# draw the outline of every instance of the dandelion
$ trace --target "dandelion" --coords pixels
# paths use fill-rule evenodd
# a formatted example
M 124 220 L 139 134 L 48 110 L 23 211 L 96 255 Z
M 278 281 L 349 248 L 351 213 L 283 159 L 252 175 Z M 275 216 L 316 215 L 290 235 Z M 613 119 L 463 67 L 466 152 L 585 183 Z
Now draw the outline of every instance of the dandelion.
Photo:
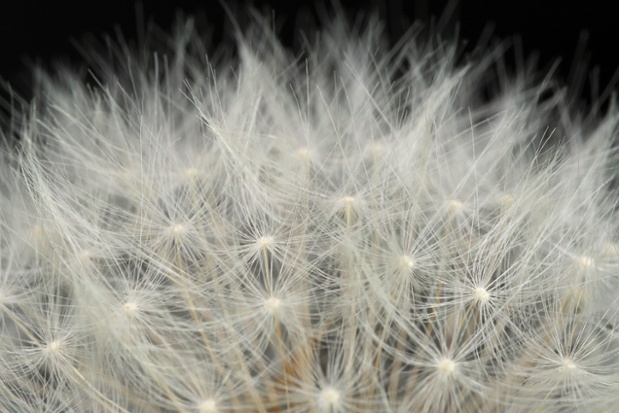
M 613 99 L 606 114 L 584 113 L 572 107 L 550 78 L 538 83 L 530 70 L 502 76 L 487 97 L 488 74 L 502 66 L 503 45 L 460 59 L 456 45 L 432 36 L 424 42 L 411 32 L 392 50 L 384 48 L 380 22 L 373 18 L 354 29 L 339 15 L 306 49 L 303 62 L 284 49 L 261 17 L 239 37 L 237 56 L 207 60 L 204 44 L 189 18 L 180 23 L 166 56 L 109 41 L 110 54 L 90 53 L 98 83 L 90 86 L 68 68 L 39 78 L 40 98 L 4 120 L 3 140 L 18 137 L 17 145 L 4 145 L 0 154 L 0 411 L 16 412 L 224 413 L 229 412 L 395 412 L 444 413 L 612 412 L 619 401 L 619 252 L 616 175 L 619 112 Z

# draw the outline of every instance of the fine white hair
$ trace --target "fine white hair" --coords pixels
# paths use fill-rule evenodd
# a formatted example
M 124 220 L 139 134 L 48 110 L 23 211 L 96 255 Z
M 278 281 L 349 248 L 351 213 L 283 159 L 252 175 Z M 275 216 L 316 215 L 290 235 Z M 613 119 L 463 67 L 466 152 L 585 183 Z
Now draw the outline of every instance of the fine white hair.
M 380 22 L 370 17 L 362 30 L 337 17 L 298 58 L 283 48 L 267 23 L 256 16 L 256 23 L 238 38 L 237 52 L 205 57 L 206 46 L 188 18 L 171 38 L 168 54 L 114 43 L 107 54 L 90 53 L 97 83 L 89 83 L 77 72 L 66 69 L 39 76 L 39 97 L 4 121 L 3 137 L 18 136 L 17 145 L 5 145 L 0 158 L 0 410 L 19 413 L 64 412 L 185 413 L 266 412 L 443 412 L 447 413 L 612 412 L 619 402 L 619 338 L 616 333 L 619 259 L 616 172 L 619 111 L 613 99 L 606 114 L 584 112 L 572 104 L 555 80 L 524 64 L 510 76 L 503 71 L 505 43 L 462 57 L 455 42 L 423 41 L 412 31 L 394 48 L 385 47 Z

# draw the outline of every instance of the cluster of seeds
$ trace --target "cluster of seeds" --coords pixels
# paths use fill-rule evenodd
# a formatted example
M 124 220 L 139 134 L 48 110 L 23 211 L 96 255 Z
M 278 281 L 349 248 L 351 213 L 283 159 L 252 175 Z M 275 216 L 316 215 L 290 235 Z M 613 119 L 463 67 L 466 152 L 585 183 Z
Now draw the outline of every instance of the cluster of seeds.
M 108 61 L 95 54 L 90 58 L 99 82 L 90 86 L 72 71 L 42 77 L 40 99 L 23 109 L 25 121 L 2 132 L 19 136 L 19 148 L 3 151 L 0 169 L 0 410 L 14 412 L 222 413 L 227 412 L 424 412 L 431 413 L 612 412 L 619 401 L 619 337 L 616 330 L 619 290 L 619 256 L 616 178 L 618 111 L 613 103 L 605 116 L 578 114 L 549 78 L 541 82 L 528 65 L 500 78 L 491 98 L 481 97 L 490 73 L 500 73 L 502 45 L 456 66 L 458 51 L 450 45 L 418 42 L 413 33 L 395 49 L 386 48 L 375 21 L 357 32 L 340 21 L 331 25 L 299 60 L 287 54 L 261 22 L 240 41 L 237 55 L 205 60 L 203 44 L 188 20 L 173 40 L 170 55 L 112 47 Z

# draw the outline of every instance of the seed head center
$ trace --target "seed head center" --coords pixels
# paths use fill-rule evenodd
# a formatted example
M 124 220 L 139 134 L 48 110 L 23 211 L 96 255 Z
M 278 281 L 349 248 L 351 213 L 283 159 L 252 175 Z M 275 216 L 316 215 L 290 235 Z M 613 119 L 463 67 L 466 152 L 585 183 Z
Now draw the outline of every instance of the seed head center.
M 263 248 L 267 248 L 273 245 L 274 241 L 274 237 L 272 236 L 263 236 L 259 238 L 258 238 L 256 242 L 258 246 L 262 247 Z
M 182 235 L 185 229 L 183 225 L 181 224 L 174 224 L 170 229 L 171 232 L 173 236 L 178 236 Z
M 577 367 L 577 365 L 571 360 L 567 358 L 564 358 L 562 361 L 562 366 L 565 370 L 569 370 L 571 371 L 576 369 Z
M 271 311 L 273 312 L 277 311 L 281 304 L 281 302 L 278 298 L 274 297 L 269 297 L 264 303 L 265 307 Z
M 501 200 L 503 207 L 508 208 L 512 206 L 514 204 L 515 200 L 514 196 L 513 196 L 509 194 L 504 194 L 501 198 Z
M 199 412 L 202 413 L 216 413 L 218 412 L 217 408 L 217 404 L 215 400 L 211 399 L 207 399 L 202 402 L 199 406 Z
M 198 176 L 199 172 L 196 168 L 189 168 L 184 171 L 184 173 L 185 177 L 190 180 L 192 180 L 196 178 Z
M 54 340 L 47 345 L 47 349 L 49 353 L 58 353 L 60 349 L 61 345 L 61 344 L 59 340 Z
M 92 253 L 89 249 L 85 249 L 79 252 L 79 258 L 84 261 L 86 261 L 90 259 L 92 255 Z
M 474 290 L 474 294 L 475 300 L 481 303 L 485 303 L 489 301 L 490 299 L 490 293 L 485 288 L 481 287 L 476 287 Z
M 446 375 L 451 375 L 456 369 L 456 364 L 453 360 L 446 358 L 442 358 L 438 363 L 437 367 L 440 372 Z
M 402 257 L 401 255 L 399 262 L 400 268 L 405 269 L 411 269 L 414 267 L 414 263 L 413 258 L 407 255 L 403 255 Z
M 373 155 L 378 156 L 382 155 L 385 151 L 385 146 L 383 143 L 379 142 L 375 142 L 370 145 L 370 150 Z
M 594 261 L 592 257 L 586 256 L 583 255 L 578 258 L 577 261 L 579 265 L 582 269 L 588 269 L 593 267 L 594 265 Z
M 351 196 L 345 196 L 341 198 L 341 202 L 343 206 L 347 208 L 351 208 L 354 205 L 355 201 L 355 197 Z
M 296 154 L 301 160 L 306 161 L 310 159 L 310 152 L 308 148 L 306 147 L 302 147 L 296 150 Z
M 448 209 L 451 214 L 457 213 L 462 210 L 463 206 L 462 202 L 456 199 L 452 199 L 447 202 Z
M 139 307 L 137 304 L 137 303 L 130 301 L 131 302 L 126 302 L 123 306 L 123 310 L 128 314 L 133 314 L 137 312 L 139 308 Z
M 320 396 L 323 403 L 329 406 L 332 406 L 337 405 L 340 400 L 340 392 L 335 389 L 336 388 L 330 387 L 326 387 L 321 391 Z

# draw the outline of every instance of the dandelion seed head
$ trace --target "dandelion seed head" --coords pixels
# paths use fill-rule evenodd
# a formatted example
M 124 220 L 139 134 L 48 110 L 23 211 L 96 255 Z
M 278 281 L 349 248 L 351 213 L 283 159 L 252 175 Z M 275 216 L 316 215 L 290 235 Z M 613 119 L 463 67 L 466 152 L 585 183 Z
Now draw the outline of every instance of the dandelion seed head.
M 277 298 L 272 296 L 265 300 L 264 304 L 266 308 L 270 311 L 274 313 L 277 312 L 281 304 L 281 301 Z
M 217 413 L 218 409 L 216 401 L 213 399 L 209 399 L 202 401 L 199 406 L 199 413 Z
M 561 361 L 561 366 L 564 370 L 571 371 L 576 370 L 577 368 L 577 366 L 571 359 L 567 358 L 563 358 Z
M 262 236 L 256 240 L 256 245 L 260 247 L 261 248 L 271 248 L 274 244 L 276 239 L 272 236 Z
M 460 201 L 456 199 L 452 199 L 447 201 L 447 208 L 450 214 L 456 214 L 460 212 L 463 208 L 463 203 Z
M 33 225 L 30 230 L 30 235 L 32 238 L 36 243 L 40 243 L 44 238 L 44 233 L 42 227 L 39 225 Z
M 177 224 L 172 225 L 170 228 L 170 232 L 174 237 L 178 237 L 182 236 L 185 231 L 185 226 L 177 223 Z
M 139 310 L 139 307 L 137 303 L 132 301 L 129 301 L 123 304 L 123 310 L 126 314 L 131 316 L 136 314 Z
M 0 320 L 3 324 L 0 379 L 5 409 L 24 411 L 132 411 L 216 413 L 232 408 L 236 411 L 477 412 L 564 411 L 562 402 L 575 412 L 613 411 L 619 390 L 616 333 L 603 326 L 617 323 L 619 245 L 612 237 L 619 227 L 612 176 L 619 160 L 613 140 L 619 115 L 618 105 L 591 104 L 593 114 L 581 113 L 570 93 L 546 93 L 563 90 L 553 78 L 536 75 L 533 63 L 506 70 L 502 44 L 459 60 L 459 43 L 410 34 L 390 50 L 372 19 L 351 27 L 336 19 L 298 59 L 276 40 L 277 35 L 257 16 L 250 32 L 238 34 L 239 52 L 203 56 L 209 48 L 189 18 L 169 41 L 155 41 L 163 50 L 154 54 L 145 38 L 134 47 L 107 41 L 108 53 L 91 52 L 98 86 L 93 88 L 71 69 L 60 76 L 42 76 L 36 105 L 23 100 L 0 114 L 1 136 L 17 136 L 21 144 L 0 149 Z M 545 144 L 550 129 L 570 143 Z M 47 357 L 48 371 L 38 368 Z
M 339 391 L 335 388 L 331 386 L 329 386 L 322 389 L 319 395 L 319 404 L 325 408 L 330 408 L 335 407 L 339 404 L 341 399 L 341 395 Z
M 81 250 L 78 254 L 79 259 L 83 261 L 87 261 L 91 258 L 92 254 L 92 251 L 88 249 Z
M 309 161 L 311 158 L 311 153 L 308 147 L 301 147 L 295 151 L 296 156 L 305 162 Z
M 593 258 L 588 256 L 583 255 L 577 258 L 577 263 L 580 269 L 585 270 L 591 269 L 595 266 L 595 262 Z
M 58 340 L 52 340 L 54 341 L 49 342 L 46 347 L 46 353 L 50 355 L 59 353 L 61 349 L 61 342 Z
M 369 152 L 375 157 L 379 157 L 383 155 L 384 154 L 386 150 L 386 145 L 381 142 L 374 142 L 369 145 Z
M 403 270 L 411 270 L 413 269 L 415 264 L 413 258 L 408 255 L 404 255 L 399 258 L 398 265 L 399 263 L 399 268 Z
M 184 176 L 189 179 L 192 180 L 196 178 L 198 176 L 199 172 L 196 168 L 189 168 L 184 171 Z
M 501 203 L 504 209 L 505 208 L 506 209 L 511 207 L 515 202 L 515 200 L 516 200 L 514 196 L 510 194 L 503 194 L 501 197 Z
M 446 376 L 450 376 L 451 375 L 456 371 L 457 365 L 452 359 L 446 358 L 441 358 L 438 362 L 436 367 L 439 372 Z
M 344 196 L 340 199 L 340 203 L 344 208 L 348 209 L 351 208 L 355 205 L 356 201 L 356 198 L 353 196 Z
M 476 287 L 473 291 L 474 300 L 482 304 L 486 303 L 490 300 L 491 296 L 489 292 L 486 288 L 482 287 Z
M 281 304 L 281 302 L 278 298 L 272 297 L 268 297 L 264 302 L 264 306 L 273 312 L 277 312 L 278 309 Z

